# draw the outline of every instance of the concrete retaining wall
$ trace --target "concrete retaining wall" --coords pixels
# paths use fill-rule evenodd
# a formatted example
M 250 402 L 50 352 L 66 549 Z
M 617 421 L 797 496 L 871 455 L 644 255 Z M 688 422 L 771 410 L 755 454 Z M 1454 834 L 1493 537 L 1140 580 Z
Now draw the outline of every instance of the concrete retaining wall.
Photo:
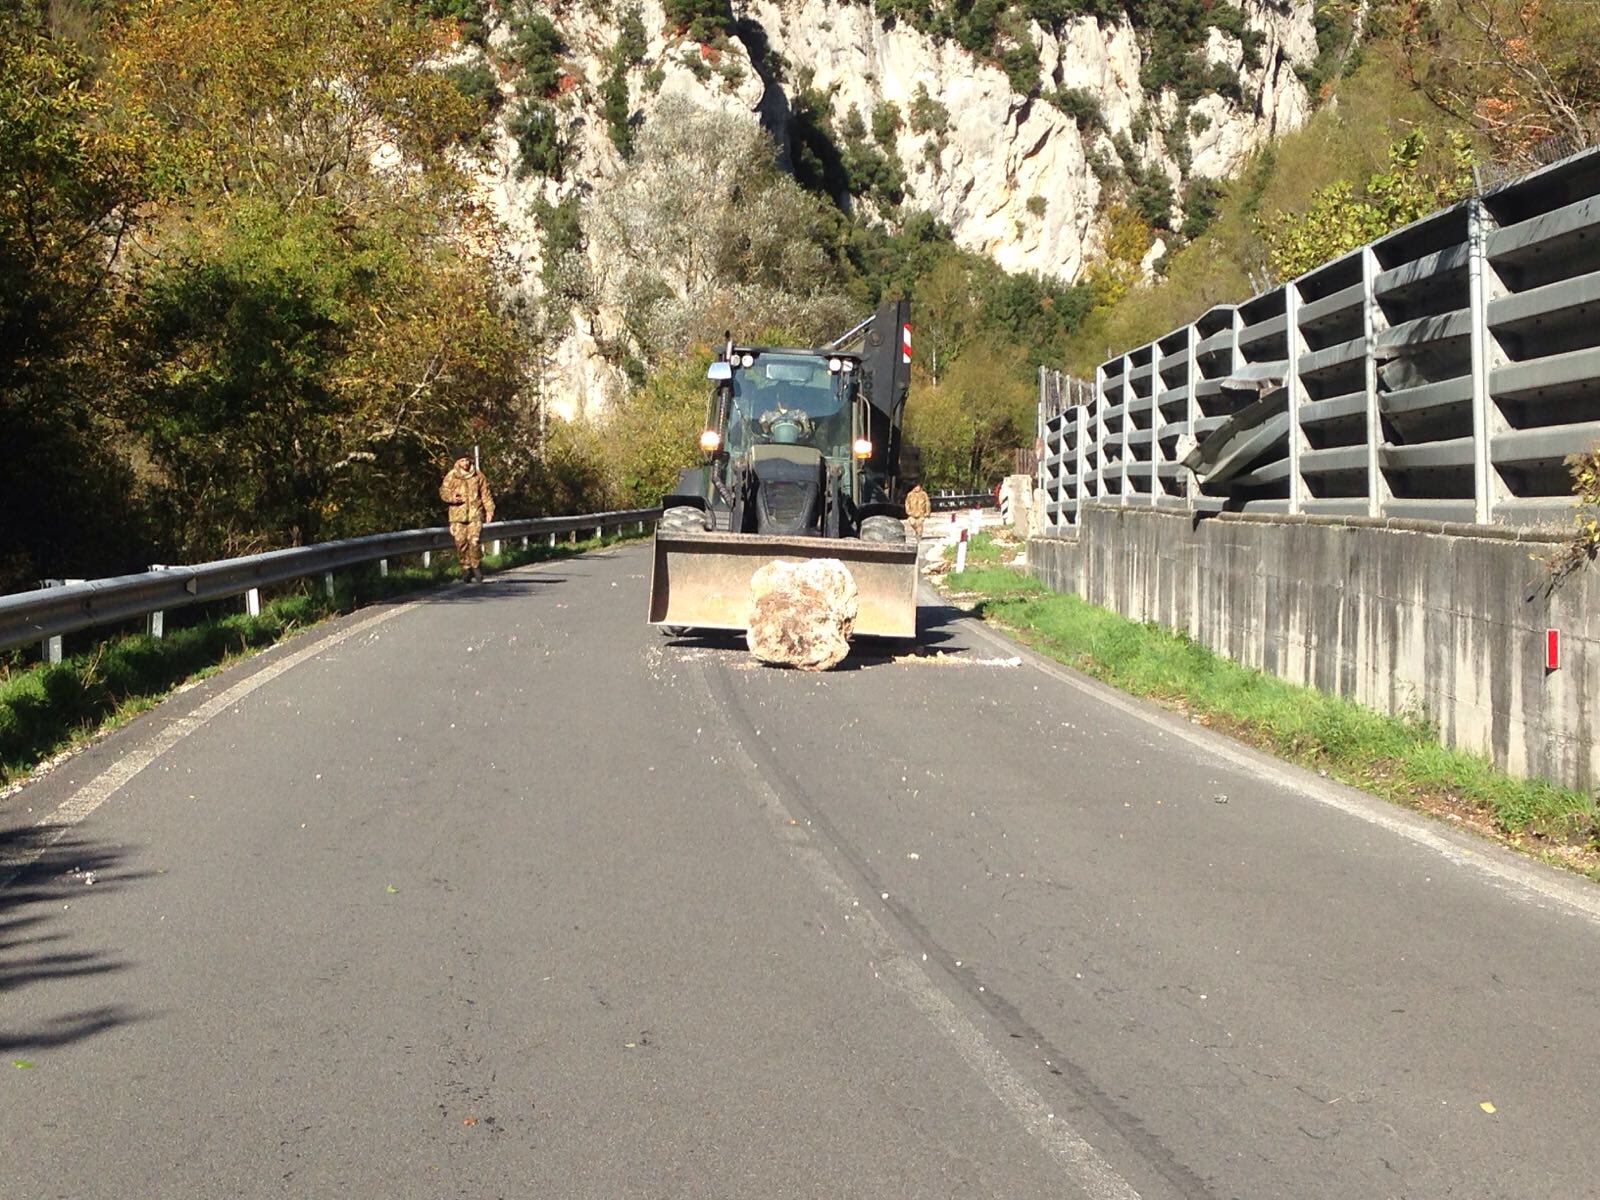
M 1546 557 L 1555 547 L 1548 536 L 1472 526 L 1316 518 L 1225 516 L 1205 519 L 1139 508 L 1085 505 L 1076 538 L 1034 538 L 1027 546 L 1031 571 L 1045 583 L 1135 619 L 1186 631 L 1197 641 L 1233 659 L 1296 683 L 1313 685 L 1389 713 L 1420 708 L 1438 725 L 1446 743 L 1485 755 L 1510 772 L 1590 789 L 1600 786 L 1600 746 L 1592 726 L 1600 700 L 1600 565 L 1590 564 L 1550 591 Z M 1562 665 L 1545 671 L 1545 630 L 1554 627 L 1562 634 Z

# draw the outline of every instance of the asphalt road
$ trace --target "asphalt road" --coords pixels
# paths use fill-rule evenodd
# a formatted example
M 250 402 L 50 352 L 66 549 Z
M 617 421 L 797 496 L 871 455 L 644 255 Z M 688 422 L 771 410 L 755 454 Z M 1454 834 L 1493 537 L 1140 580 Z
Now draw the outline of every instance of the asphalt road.
M 1039 664 L 935 605 L 918 656 L 867 655 L 824 677 L 757 669 L 727 644 L 663 638 L 643 624 L 648 554 L 638 547 L 535 568 L 326 626 L 184 693 L 0 805 L 0 968 L 0 1194 L 10 1197 L 864 1197 L 1498 1197 L 1571 1199 L 1599 1194 L 1600 906 L 1592 889 L 1334 788 Z

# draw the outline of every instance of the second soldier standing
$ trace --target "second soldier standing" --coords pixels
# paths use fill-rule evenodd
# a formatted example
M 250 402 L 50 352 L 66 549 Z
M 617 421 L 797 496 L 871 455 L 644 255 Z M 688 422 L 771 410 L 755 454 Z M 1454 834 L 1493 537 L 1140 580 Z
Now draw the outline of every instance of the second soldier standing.
M 931 512 L 931 499 L 919 482 L 906 497 L 905 508 L 914 541 L 920 543 L 923 533 L 924 522 Z
M 440 499 L 448 505 L 448 520 L 463 580 L 469 582 L 482 582 L 481 561 L 481 530 L 484 523 L 493 521 L 495 510 L 492 493 L 482 472 L 476 468 L 472 454 L 464 448 L 454 452 L 452 466 L 443 478 L 439 493 Z

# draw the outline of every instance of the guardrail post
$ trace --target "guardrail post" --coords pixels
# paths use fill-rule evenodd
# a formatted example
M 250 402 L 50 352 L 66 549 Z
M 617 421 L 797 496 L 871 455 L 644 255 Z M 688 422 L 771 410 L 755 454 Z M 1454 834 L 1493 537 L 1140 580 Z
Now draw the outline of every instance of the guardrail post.
M 499 557 L 502 553 L 502 540 L 496 539 L 491 542 L 490 552 L 492 557 Z
M 164 611 L 157 610 L 148 614 L 146 620 L 146 631 L 148 635 L 158 640 L 164 638 Z M 147 568 L 151 572 L 165 571 L 170 568 L 163 564 L 152 564 Z
M 1363 331 L 1366 342 L 1364 354 L 1363 386 L 1366 398 L 1366 417 L 1367 515 L 1371 517 L 1382 516 L 1390 492 L 1383 472 L 1380 451 L 1384 439 L 1378 375 L 1378 360 L 1374 350 L 1376 337 L 1389 323 L 1377 303 L 1375 295 L 1375 282 L 1381 266 L 1369 243 L 1362 251 L 1363 291 Z
M 62 661 L 63 653 L 62 639 L 59 635 L 44 640 L 40 643 L 41 657 L 47 664 L 56 665 Z M 65 586 L 67 580 L 57 579 L 45 579 L 40 581 L 43 588 L 52 588 Z
M 1187 447 L 1196 444 L 1196 425 L 1200 416 L 1197 389 L 1201 377 L 1198 360 L 1198 348 L 1201 338 L 1198 325 L 1192 322 L 1187 328 L 1185 386 L 1188 392 L 1185 410 L 1185 423 L 1187 427 Z M 1183 479 L 1186 507 L 1191 512 L 1195 509 L 1198 484 L 1194 473 L 1190 472 Z M 1179 460 L 1184 456 L 1180 446 Z
M 1474 519 L 1479 524 L 1489 523 L 1493 515 L 1493 479 L 1489 420 L 1491 363 L 1488 333 L 1488 297 L 1486 285 L 1486 226 L 1488 219 L 1481 198 L 1474 196 L 1468 200 L 1467 215 L 1468 219 L 1470 352 L 1471 356 Z
M 329 571 L 324 573 L 323 578 L 323 583 L 325 595 L 329 600 L 333 600 L 335 595 L 334 578 L 333 572 Z
M 522 536 L 521 541 L 521 549 L 525 551 L 529 548 L 529 536 Z
M 557 543 L 557 537 L 556 533 L 552 532 L 548 536 L 548 546 L 553 549 Z
M 1095 388 L 1096 400 L 1093 416 L 1093 433 L 1092 440 L 1096 453 L 1094 476 L 1094 495 L 1097 500 L 1104 496 L 1105 436 L 1103 414 L 1108 402 L 1104 364 L 1096 368 Z
M 379 574 L 381 578 L 387 578 L 389 571 L 388 559 L 379 559 L 378 564 Z
M 253 618 L 260 616 L 260 594 L 258 588 L 250 588 L 245 594 L 245 603 L 247 615 Z
M 422 564 L 425 569 L 431 568 L 432 554 L 429 550 L 422 551 Z
M 1303 512 L 1307 490 L 1301 470 L 1302 454 L 1307 447 L 1301 426 L 1301 410 L 1304 394 L 1299 372 L 1300 358 L 1308 349 L 1299 327 L 1300 296 L 1298 282 L 1292 281 L 1283 286 L 1286 375 L 1284 382 L 1288 419 L 1288 460 L 1289 480 L 1288 511 L 1292 514 Z

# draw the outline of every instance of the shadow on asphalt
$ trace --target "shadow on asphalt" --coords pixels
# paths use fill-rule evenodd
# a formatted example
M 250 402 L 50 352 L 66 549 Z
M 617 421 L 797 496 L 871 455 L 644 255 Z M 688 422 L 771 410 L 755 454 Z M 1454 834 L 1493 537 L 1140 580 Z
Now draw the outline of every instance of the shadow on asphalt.
M 489 575 L 483 584 L 453 584 L 429 596 L 432 601 L 440 603 L 472 603 L 515 595 L 529 594 L 568 581 L 567 577 L 544 574 L 513 577 Z
M 865 637 L 853 640 L 850 655 L 833 671 L 846 672 L 888 666 L 910 657 L 929 657 L 940 655 L 957 658 L 975 652 L 971 646 L 955 644 L 954 626 L 968 615 L 960 609 L 946 603 L 918 606 L 918 633 L 915 642 L 883 638 Z M 743 634 L 719 631 L 691 631 L 682 635 L 666 637 L 666 644 L 676 648 L 734 651 L 743 654 L 748 650 Z
M 0 995 L 8 1012 L 0 1020 L 0 1056 L 42 1051 L 81 1041 L 142 1018 L 124 1006 L 112 1004 L 62 1011 L 25 1027 L 15 1024 L 16 996 L 25 990 L 43 989 L 81 979 L 113 976 L 129 965 L 109 951 L 74 947 L 69 924 L 72 905 L 93 902 L 144 877 L 121 869 L 121 854 L 69 836 L 52 845 L 41 858 L 0 889 Z M 47 834 L 28 828 L 0 833 L 0 860 L 32 851 Z M 103 995 L 103 983 L 94 990 Z

